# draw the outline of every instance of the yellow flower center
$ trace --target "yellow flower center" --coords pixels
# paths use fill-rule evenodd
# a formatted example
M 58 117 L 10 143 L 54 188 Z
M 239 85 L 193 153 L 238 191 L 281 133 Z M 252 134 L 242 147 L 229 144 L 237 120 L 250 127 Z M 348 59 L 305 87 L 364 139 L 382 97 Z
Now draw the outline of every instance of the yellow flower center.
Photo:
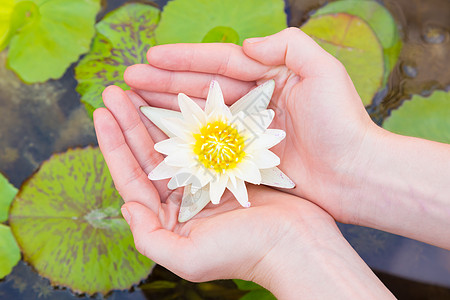
M 206 168 L 214 170 L 217 172 L 222 172 L 225 170 L 234 168 L 242 159 L 245 155 L 244 148 L 244 137 L 238 133 L 237 129 L 222 121 L 217 121 L 209 123 L 200 129 L 200 133 L 194 135 L 196 141 L 194 147 L 194 152 L 198 157 L 198 159 Z

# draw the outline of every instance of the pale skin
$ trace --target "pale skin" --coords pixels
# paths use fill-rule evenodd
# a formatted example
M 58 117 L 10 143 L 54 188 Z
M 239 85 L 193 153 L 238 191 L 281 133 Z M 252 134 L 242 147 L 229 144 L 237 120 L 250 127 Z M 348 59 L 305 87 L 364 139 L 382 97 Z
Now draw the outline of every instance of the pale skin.
M 148 54 L 149 65 L 135 65 L 126 70 L 125 79 L 135 92 L 124 92 L 117 87 L 108 87 L 103 94 L 106 109 L 99 109 L 93 114 L 99 143 L 117 188 L 126 203 L 123 208 L 124 217 L 128 220 L 139 251 L 184 278 L 195 282 L 223 278 L 239 278 L 254 281 L 269 289 L 280 299 L 297 299 L 300 293 L 305 299 L 324 298 L 389 298 L 393 297 L 346 242 L 334 224 L 334 220 L 381 229 L 450 249 L 450 149 L 448 145 L 392 134 L 378 127 L 370 120 L 355 89 L 343 66 L 300 30 L 291 28 L 263 39 L 246 40 L 242 47 L 230 44 L 179 44 L 153 47 Z M 167 181 L 150 182 L 146 175 L 164 158 L 153 149 L 153 144 L 167 137 L 137 112 L 137 106 L 148 105 L 178 110 L 176 95 L 182 91 L 203 106 L 211 79 L 220 82 L 227 104 L 231 104 L 255 86 L 269 79 L 275 79 L 276 87 L 270 106 L 275 109 L 276 116 L 271 127 L 286 130 L 287 138 L 272 150 L 282 159 L 280 167 L 297 185 L 295 189 L 279 191 L 260 186 L 248 186 L 251 208 L 243 209 L 227 192 L 218 206 L 210 204 L 191 221 L 182 224 L 176 223 L 181 191 L 167 191 Z

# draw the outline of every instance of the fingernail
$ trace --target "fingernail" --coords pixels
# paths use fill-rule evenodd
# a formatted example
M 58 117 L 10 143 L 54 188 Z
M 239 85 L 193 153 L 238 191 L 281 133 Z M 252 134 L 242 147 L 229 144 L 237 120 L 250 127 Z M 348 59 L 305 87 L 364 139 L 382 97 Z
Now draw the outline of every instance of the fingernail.
M 259 37 L 255 38 L 249 38 L 245 40 L 248 43 L 255 43 L 260 42 L 266 39 L 268 37 Z
M 131 216 L 128 210 L 123 206 L 121 209 L 121 212 L 124 218 L 129 225 L 130 225 L 131 220 Z

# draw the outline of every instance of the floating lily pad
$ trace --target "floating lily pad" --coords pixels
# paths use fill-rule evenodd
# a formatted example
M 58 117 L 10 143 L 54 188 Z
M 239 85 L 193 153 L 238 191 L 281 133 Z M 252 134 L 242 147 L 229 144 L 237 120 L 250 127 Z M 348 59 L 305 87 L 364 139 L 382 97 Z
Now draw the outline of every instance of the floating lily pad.
M 382 84 L 384 71 L 383 53 L 382 48 L 378 40 L 373 31 L 367 23 L 358 17 L 343 13 L 322 15 L 312 18 L 302 26 L 302 30 L 309 35 L 323 48 L 342 62 L 346 68 L 365 106 L 370 104 L 373 97 Z
M 47 277 L 55 285 L 68 287 L 77 292 L 83 292 L 91 294 L 98 292 L 105 293 L 113 289 L 127 289 L 149 275 L 154 263 L 136 251 L 132 235 L 126 222 L 121 216 L 120 209 L 123 201 L 115 189 L 107 167 L 98 148 L 72 149 L 65 153 L 53 155 L 50 160 L 44 163 L 36 174 L 24 184 L 12 205 L 9 221 L 13 232 L 24 254 L 24 258 L 43 276 Z
M 10 205 L 12 201 L 17 193 L 17 189 L 12 185 L 11 185 L 5 177 L 0 173 L 0 222 L 5 222 L 8 218 L 8 214 Z
M 392 111 L 390 116 L 383 122 L 383 127 L 388 130 L 399 134 L 427 139 L 450 144 L 450 93 L 442 91 L 435 91 L 432 95 L 426 98 L 416 94 L 411 100 L 405 102 L 397 109 Z
M 99 0 L 39 0 L 25 1 L 15 0 L 17 2 L 13 13 L 17 29 L 9 42 L 8 64 L 26 83 L 40 82 L 61 77 L 70 64 L 78 60 L 79 56 L 89 50 L 94 31 L 95 17 L 100 7 Z
M 250 291 L 242 297 L 241 296 L 240 300 L 276 300 L 276 298 L 271 292 L 267 290 L 255 283 L 250 281 L 246 281 L 237 279 L 233 280 L 240 290 L 246 291 Z
M 202 43 L 213 43 L 217 42 L 226 43 L 233 43 L 238 44 L 239 42 L 239 36 L 237 32 L 233 29 L 229 27 L 221 26 L 217 26 L 209 31 L 205 36 L 202 41 Z
M 3 0 L 1 4 L 0 5 L 0 51 L 2 51 L 5 47 L 9 41 L 10 31 L 10 26 L 12 14 L 14 6 L 14 0 Z
M 10 273 L 13 267 L 19 262 L 20 258 L 20 250 L 12 234 L 11 230 L 8 226 L 0 224 L 0 279 L 1 279 Z
M 232 0 L 172 0 L 166 5 L 162 13 L 160 24 L 156 30 L 156 40 L 159 44 L 178 43 L 183 42 L 187 43 L 214 42 L 234 42 L 241 45 L 246 38 L 264 36 L 276 33 L 286 27 L 286 15 L 284 11 L 284 1 L 280 0 L 267 0 L 263 1 L 255 0 L 242 0 L 238 1 Z M 218 31 L 217 27 L 222 28 L 222 32 L 226 34 L 228 38 L 224 38 Z M 212 38 L 212 29 L 215 29 L 214 38 Z
M 382 5 L 376 1 L 372 0 L 342 0 L 329 3 L 313 14 L 312 17 L 316 17 L 322 15 L 340 13 L 345 13 L 357 16 L 366 21 L 374 32 L 383 47 L 385 70 L 383 81 L 383 85 L 385 85 L 390 74 L 398 59 L 402 47 L 402 43 L 397 25 L 389 11 Z
M 155 45 L 154 34 L 154 30 L 159 21 L 160 11 L 156 8 L 149 5 L 135 3 L 127 4 L 108 14 L 96 25 L 97 33 L 91 51 L 83 58 L 75 69 L 75 76 L 78 81 L 77 91 L 82 95 L 82 101 L 91 117 L 94 110 L 99 107 L 103 107 L 101 95 L 105 86 L 114 84 L 123 88 L 128 88 L 123 79 L 123 74 L 127 66 L 139 63 L 146 63 L 146 53 L 151 46 Z

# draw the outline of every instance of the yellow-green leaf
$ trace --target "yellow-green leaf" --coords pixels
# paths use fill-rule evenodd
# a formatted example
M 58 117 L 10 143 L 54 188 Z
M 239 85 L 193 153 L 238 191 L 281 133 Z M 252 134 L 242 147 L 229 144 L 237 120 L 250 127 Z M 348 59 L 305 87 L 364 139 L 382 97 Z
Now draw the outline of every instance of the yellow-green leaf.
M 10 205 L 14 198 L 17 193 L 17 189 L 12 185 L 11 185 L 5 177 L 0 173 L 0 222 L 5 222 L 8 218 L 8 214 Z
M 383 127 L 388 130 L 399 134 L 427 139 L 450 144 L 450 93 L 442 91 L 435 91 L 431 96 L 427 97 L 416 95 L 410 100 L 405 101 L 398 109 L 392 111 L 390 116 L 383 122 Z
M 155 45 L 154 36 L 154 30 L 158 24 L 160 11 L 153 6 L 137 3 L 131 3 L 123 6 L 107 15 L 96 25 L 97 33 L 91 50 L 80 62 L 75 69 L 75 76 L 78 81 L 77 91 L 81 94 L 82 100 L 90 116 L 96 108 L 103 107 L 101 95 L 104 88 L 109 85 L 116 85 L 125 89 L 127 86 L 124 81 L 123 74 L 127 66 L 139 63 L 146 63 L 146 53 L 151 46 Z
M 218 27 L 228 28 L 226 42 L 234 42 L 240 45 L 246 38 L 264 36 L 276 33 L 286 27 L 286 15 L 284 11 L 285 2 L 281 0 L 242 0 L 238 1 L 234 0 L 174 0 L 167 3 L 161 15 L 161 21 L 156 31 L 156 40 L 158 44 L 178 43 L 182 42 L 189 43 L 199 43 L 203 41 L 208 42 L 212 41 L 221 43 L 221 39 L 217 40 L 216 32 L 214 33 L 215 38 L 211 40 L 212 30 Z M 231 35 L 229 29 L 236 33 Z
M 383 48 L 385 71 L 383 79 L 383 85 L 385 85 L 390 74 L 398 59 L 402 47 L 402 43 L 397 25 L 394 19 L 388 10 L 381 4 L 377 1 L 373 0 L 341 0 L 339 1 L 331 2 L 315 12 L 312 17 L 328 14 L 343 13 L 354 15 L 364 20 L 371 27 L 381 44 Z
M 11 29 L 10 28 L 12 14 L 14 6 L 14 0 L 3 0 L 0 4 L 0 51 L 2 51 L 6 46 L 8 42 L 9 42 Z
M 23 252 L 24 258 L 43 276 L 49 278 L 53 285 L 68 287 L 75 291 L 91 294 L 99 292 L 106 293 L 113 289 L 127 289 L 148 276 L 154 263 L 136 251 L 132 235 L 128 225 L 121 215 L 120 208 L 123 202 L 115 188 L 107 167 L 98 148 L 73 149 L 61 154 L 55 154 L 41 166 L 38 172 L 23 185 L 12 205 L 9 219 L 11 228 Z
M 20 30 L 15 31 L 9 44 L 8 61 L 9 67 L 17 73 L 21 79 L 28 83 L 43 82 L 49 79 L 56 79 L 62 76 L 70 64 L 78 60 L 79 56 L 89 50 L 94 31 L 95 17 L 100 7 L 99 0 L 33 0 L 19 2 L 16 6 L 15 18 Z
M 13 267 L 19 262 L 20 258 L 20 251 L 18 246 L 13 236 L 9 227 L 4 225 L 0 224 L 0 279 L 1 279 L 10 273 Z

